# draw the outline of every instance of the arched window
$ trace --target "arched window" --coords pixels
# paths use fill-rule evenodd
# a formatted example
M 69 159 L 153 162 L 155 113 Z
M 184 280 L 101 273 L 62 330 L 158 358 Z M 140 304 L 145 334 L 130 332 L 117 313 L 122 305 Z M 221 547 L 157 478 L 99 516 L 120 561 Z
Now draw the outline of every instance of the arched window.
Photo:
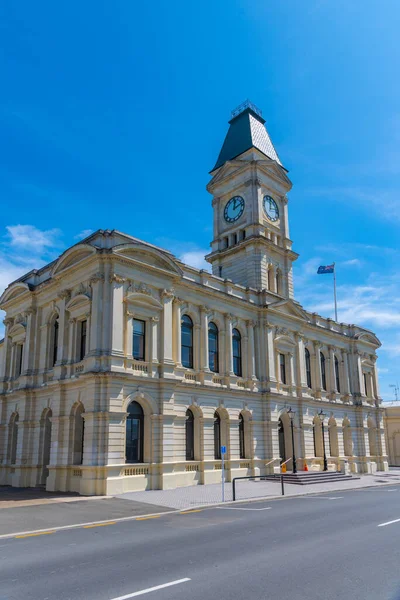
M 323 353 L 321 351 L 320 355 L 321 375 L 321 381 L 322 389 L 326 391 L 327 388 L 326 383 L 326 374 L 325 357 Z
M 18 426 L 19 416 L 17 412 L 11 416 L 9 424 L 8 440 L 9 452 L 9 461 L 11 465 L 16 464 L 17 448 L 18 434 Z
M 241 334 L 237 329 L 233 329 L 232 336 L 233 363 L 233 371 L 235 375 L 241 377 L 242 375 L 242 363 L 241 340 Z
M 186 460 L 194 460 L 194 416 L 192 411 L 189 408 L 186 412 L 185 432 L 186 436 Z
M 352 456 L 353 454 L 353 449 L 352 432 L 350 422 L 347 417 L 343 420 L 342 427 L 343 435 L 344 451 L 344 455 L 347 456 Z
M 76 409 L 73 415 L 74 420 L 73 429 L 73 465 L 79 465 L 83 463 L 84 443 L 84 420 L 82 415 L 84 411 L 83 405 L 79 404 Z
M 43 486 L 46 482 L 46 480 L 49 473 L 48 466 L 50 464 L 51 442 L 51 431 L 52 425 L 51 421 L 52 413 L 51 409 L 45 409 L 42 414 L 40 425 L 40 457 L 42 465 L 41 479 L 40 482 Z
M 335 355 L 334 359 L 335 377 L 336 385 L 336 389 L 339 394 L 340 392 L 340 380 L 339 365 L 337 357 Z
M 305 358 L 306 378 L 308 388 L 312 388 L 311 369 L 311 362 L 309 349 L 305 348 Z
M 240 458 L 242 459 L 246 458 L 245 445 L 245 424 L 244 419 L 242 414 L 240 414 L 239 419 L 239 440 L 240 454 Z
M 281 275 L 279 270 L 277 270 L 276 273 L 276 292 L 277 294 L 281 294 Z
M 286 359 L 285 354 L 281 353 L 279 353 L 279 361 L 280 375 L 280 379 L 281 383 L 286 385 L 287 381 L 286 376 Z
M 126 422 L 126 463 L 138 463 L 143 462 L 144 430 L 144 415 L 143 410 L 139 403 L 132 401 L 128 407 L 128 414 Z
M 221 421 L 219 416 L 217 412 L 215 412 L 214 415 L 214 458 L 217 460 L 221 459 Z
M 268 270 L 268 289 L 271 291 L 273 291 L 273 286 L 274 274 L 273 269 L 271 266 Z
M 58 342 L 59 328 L 59 324 L 58 320 L 55 320 L 53 326 L 53 342 L 52 363 L 52 367 L 56 364 L 58 356 Z
M 181 361 L 183 366 L 187 368 L 193 368 L 193 324 L 192 319 L 187 315 L 183 315 L 181 323 Z
M 218 373 L 219 371 L 219 361 L 218 338 L 218 328 L 212 321 L 208 328 L 208 338 L 209 360 L 209 367 L 211 371 Z

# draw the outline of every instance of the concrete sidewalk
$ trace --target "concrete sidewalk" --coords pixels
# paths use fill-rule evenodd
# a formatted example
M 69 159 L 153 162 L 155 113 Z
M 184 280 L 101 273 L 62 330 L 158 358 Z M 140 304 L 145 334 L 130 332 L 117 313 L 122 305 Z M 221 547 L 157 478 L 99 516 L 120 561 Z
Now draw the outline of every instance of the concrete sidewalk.
M 150 503 L 174 509 L 182 509 L 205 505 L 220 503 L 222 499 L 222 484 L 210 484 L 208 485 L 191 486 L 169 490 L 154 490 L 126 493 L 117 497 L 123 499 Z M 298 496 L 313 493 L 355 489 L 392 484 L 400 484 L 400 468 L 394 468 L 387 472 L 380 472 L 374 475 L 364 475 L 357 479 L 336 482 L 307 485 L 302 485 L 285 484 L 285 496 Z M 255 480 L 253 481 L 238 481 L 236 485 L 236 499 L 239 500 L 281 496 L 281 482 Z M 232 483 L 225 483 L 225 501 L 232 501 Z

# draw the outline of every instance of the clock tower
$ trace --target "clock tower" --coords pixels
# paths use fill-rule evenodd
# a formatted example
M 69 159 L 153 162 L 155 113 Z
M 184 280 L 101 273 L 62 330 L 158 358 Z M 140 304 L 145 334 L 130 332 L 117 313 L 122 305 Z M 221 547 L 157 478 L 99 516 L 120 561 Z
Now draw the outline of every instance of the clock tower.
M 289 236 L 287 192 L 291 189 L 292 185 L 268 134 L 260 109 L 247 101 L 232 112 L 229 129 L 215 166 L 211 172 L 212 178 L 206 189 L 213 195 L 214 231 L 210 254 L 205 257 L 211 263 L 213 274 L 242 285 L 260 290 L 267 290 L 272 294 L 284 298 L 293 298 L 292 262 L 299 256 L 292 250 L 292 243 Z

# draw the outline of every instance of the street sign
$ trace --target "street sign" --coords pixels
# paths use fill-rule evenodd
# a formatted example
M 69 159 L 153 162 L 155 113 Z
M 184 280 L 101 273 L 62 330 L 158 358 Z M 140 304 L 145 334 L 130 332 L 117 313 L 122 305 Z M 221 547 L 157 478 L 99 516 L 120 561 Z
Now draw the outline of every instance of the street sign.
M 226 452 L 226 446 L 221 446 L 221 454 L 225 454 Z

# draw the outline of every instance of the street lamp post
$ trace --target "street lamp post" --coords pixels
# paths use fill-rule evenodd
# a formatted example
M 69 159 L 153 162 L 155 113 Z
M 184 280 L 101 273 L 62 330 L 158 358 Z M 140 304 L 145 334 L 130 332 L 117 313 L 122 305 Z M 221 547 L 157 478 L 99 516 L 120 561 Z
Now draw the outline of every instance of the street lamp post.
M 325 471 L 329 470 L 328 469 L 326 454 L 325 445 L 324 426 L 324 420 L 326 416 L 326 415 L 321 408 L 320 412 L 318 414 L 321 422 L 322 428 L 323 448 L 323 459 L 324 463 L 323 470 Z
M 295 452 L 294 437 L 294 427 L 293 422 L 295 414 L 295 410 L 294 412 L 290 407 L 287 412 L 290 418 L 291 428 L 292 448 L 292 453 L 293 473 L 296 474 L 297 472 L 297 468 Z

